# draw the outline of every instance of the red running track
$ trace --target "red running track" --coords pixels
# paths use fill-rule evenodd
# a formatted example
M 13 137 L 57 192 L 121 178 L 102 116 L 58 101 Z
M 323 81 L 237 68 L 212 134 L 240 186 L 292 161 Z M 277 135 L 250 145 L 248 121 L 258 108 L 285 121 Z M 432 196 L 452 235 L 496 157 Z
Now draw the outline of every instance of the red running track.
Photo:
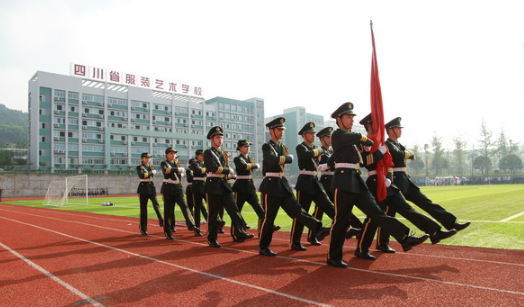
M 258 256 L 258 240 L 254 239 L 241 243 L 234 243 L 229 235 L 219 235 L 219 241 L 224 247 L 217 249 L 208 247 L 205 237 L 195 237 L 184 227 L 178 225 L 174 241 L 164 240 L 162 228 L 151 224 L 148 237 L 138 236 L 138 219 L 113 216 L 2 204 L 0 208 L 0 306 L 242 306 L 418 306 L 524 306 L 524 251 L 423 244 L 408 253 L 385 254 L 373 252 L 379 259 L 372 261 L 353 258 L 355 239 L 346 242 L 344 259 L 350 263 L 350 269 L 340 269 L 325 265 L 328 241 L 317 247 L 310 246 L 307 252 L 297 252 L 289 249 L 289 233 L 276 232 L 271 249 L 279 253 L 277 257 Z M 401 246 L 392 243 L 399 250 Z

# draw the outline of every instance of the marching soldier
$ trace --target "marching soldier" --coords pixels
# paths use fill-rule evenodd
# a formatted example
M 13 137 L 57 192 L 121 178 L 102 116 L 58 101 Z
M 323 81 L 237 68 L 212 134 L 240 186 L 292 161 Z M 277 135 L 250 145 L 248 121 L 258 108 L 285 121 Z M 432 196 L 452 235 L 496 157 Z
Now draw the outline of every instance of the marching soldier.
M 388 172 L 385 182 L 387 189 L 387 195 L 385 200 L 379 202 L 377 196 L 378 183 L 377 180 L 377 162 L 383 159 L 386 151 L 386 146 L 380 146 L 377 150 L 373 151 L 367 147 L 362 153 L 363 164 L 368 171 L 368 178 L 366 184 L 377 201 L 380 208 L 387 213 L 390 208 L 399 213 L 405 218 L 418 228 L 430 235 L 430 239 L 433 244 L 437 243 L 456 234 L 456 230 L 442 231 L 440 226 L 431 219 L 426 216 L 415 211 L 406 201 L 397 187 L 392 183 L 393 171 L 391 168 Z M 378 226 L 368 217 L 364 222 L 363 232 L 359 237 L 355 256 L 359 258 L 370 260 L 377 259 L 369 253 L 369 249 Z M 375 135 L 371 113 L 359 122 L 364 126 L 369 135 Z
M 245 226 L 235 201 L 232 188 L 227 179 L 234 176 L 234 171 L 229 166 L 227 153 L 221 149 L 223 142 L 223 131 L 221 127 L 215 126 L 208 133 L 207 138 L 211 141 L 212 147 L 204 152 L 204 161 L 207 172 L 207 178 L 205 188 L 209 212 L 208 219 L 208 232 L 207 239 L 210 247 L 222 247 L 217 241 L 217 227 L 219 212 L 220 208 L 225 208 L 231 219 L 231 235 L 235 242 L 241 242 L 253 237 L 253 234 L 247 234 Z
M 320 207 L 323 213 L 324 211 L 332 220 L 334 216 L 334 209 L 333 205 L 317 177 L 317 170 L 324 171 L 328 169 L 327 164 L 319 166 L 319 161 L 324 153 L 323 149 L 313 144 L 315 136 L 315 123 L 309 122 L 297 133 L 303 137 L 304 141 L 296 147 L 299 170 L 299 174 L 296 185 L 298 203 L 308 213 L 313 200 L 317 208 L 316 213 Z M 291 249 L 299 251 L 304 251 L 308 249 L 300 243 L 304 225 L 297 221 L 297 219 L 293 219 L 291 234 Z M 315 237 L 311 228 L 308 234 L 308 241 L 315 245 L 321 244 Z
M 193 164 L 196 160 L 195 158 L 191 158 L 188 162 L 188 168 L 186 168 L 186 179 L 188 184 L 187 184 L 185 192 L 186 197 L 186 201 L 189 209 L 193 216 L 194 218 L 194 212 L 193 191 L 192 185 L 193 179 L 193 172 L 190 168 L 191 164 Z
M 136 192 L 139 194 L 140 210 L 140 226 L 139 224 L 141 235 L 147 236 L 147 221 L 148 217 L 147 210 L 148 199 L 152 201 L 153 207 L 158 218 L 160 227 L 164 226 L 161 212 L 160 211 L 160 206 L 156 196 L 156 189 L 153 180 L 153 178 L 156 173 L 155 167 L 150 164 L 151 160 L 151 153 L 141 153 L 141 164 L 136 167 L 140 182 Z
M 320 141 L 323 152 L 320 159 L 319 165 L 322 169 L 320 172 L 320 182 L 324 188 L 325 191 L 332 203 L 334 203 L 334 200 L 332 190 L 332 178 L 335 170 L 334 165 L 330 160 L 334 151 L 331 146 L 331 136 L 333 129 L 332 127 L 325 127 L 316 134 Z M 363 225 L 359 218 L 352 213 L 350 213 L 350 226 L 351 226 L 346 235 L 346 239 L 349 239 L 354 236 L 360 234 Z M 323 210 L 316 204 L 313 216 L 317 219 L 322 220 L 323 216 Z M 313 245 L 322 245 L 315 238 L 308 234 L 308 241 Z
M 252 176 L 252 171 L 261 167 L 258 163 L 254 163 L 253 159 L 249 155 L 250 147 L 251 143 L 246 140 L 239 140 L 237 144 L 237 149 L 240 153 L 234 160 L 235 168 L 237 173 L 236 180 L 233 186 L 233 190 L 235 193 L 235 199 L 239 212 L 241 212 L 245 202 L 247 201 L 251 206 L 257 215 L 259 219 L 257 227 L 258 232 L 260 233 L 260 227 L 265 214 L 258 197 Z M 274 231 L 280 230 L 280 226 L 274 226 Z M 249 228 L 244 219 L 243 220 L 247 228 Z
M 285 175 L 284 177 L 285 165 L 293 162 L 293 155 L 289 154 L 287 148 L 284 144 L 280 142 L 284 134 L 285 125 L 284 127 L 285 118 L 279 117 L 266 124 L 269 129 L 271 140 L 262 146 L 263 156 L 263 170 L 264 178 L 261 184 L 260 189 L 262 196 L 262 201 L 266 214 L 261 229 L 261 233 L 259 245 L 260 249 L 260 255 L 267 256 L 277 256 L 269 247 L 272 239 L 274 221 L 278 213 L 279 208 L 282 207 L 287 214 L 310 229 L 313 229 L 316 237 L 320 242 L 329 232 L 329 228 L 322 227 L 322 223 L 307 213 L 298 203 Z
M 388 216 L 380 209 L 361 176 L 359 168 L 362 158 L 358 147 L 367 146 L 372 146 L 373 142 L 363 135 L 351 132 L 355 115 L 352 103 L 346 102 L 333 112 L 331 117 L 335 119 L 339 128 L 332 134 L 333 158 L 335 165 L 335 173 L 333 179 L 335 206 L 335 217 L 331 232 L 331 237 L 327 265 L 343 268 L 349 266 L 342 260 L 343 254 L 343 248 L 346 232 L 349 225 L 349 214 L 355 205 L 378 225 L 384 228 L 400 242 L 405 252 L 424 241 L 430 236 L 426 235 L 419 237 L 409 236 L 409 228 L 394 218 Z
M 386 144 L 392 156 L 394 166 L 393 171 L 393 182 L 400 190 L 405 198 L 413 203 L 420 208 L 425 211 L 448 230 L 455 229 L 459 231 L 469 226 L 471 222 L 458 223 L 458 219 L 452 214 L 439 205 L 435 204 L 422 193 L 419 188 L 411 181 L 409 176 L 406 172 L 406 159 L 414 160 L 415 156 L 404 148 L 398 141 L 402 134 L 401 117 L 396 117 L 385 125 L 387 131 L 388 137 Z M 380 234 L 380 250 L 385 250 L 391 252 L 388 244 L 389 234 L 386 232 Z M 394 215 L 394 211 L 389 214 Z
M 204 164 L 203 149 L 198 149 L 195 153 L 195 160 L 189 167 L 193 174 L 192 188 L 193 194 L 192 198 L 194 207 L 194 218 L 196 227 L 200 228 L 201 222 L 201 213 L 206 219 L 208 215 L 206 208 L 203 203 L 204 202 L 205 194 L 206 169 Z
M 199 228 L 196 227 L 193 217 L 187 205 L 184 200 L 183 194 L 184 196 L 181 180 L 185 170 L 179 163 L 176 155 L 177 151 L 174 147 L 170 147 L 165 150 L 166 160 L 161 163 L 161 166 L 164 176 L 161 192 L 163 194 L 164 204 L 164 219 L 165 221 L 164 230 L 167 240 L 173 240 L 172 232 L 174 232 L 175 214 L 174 216 L 175 203 L 178 204 L 185 218 L 189 230 L 193 230 L 196 236 L 201 236 Z

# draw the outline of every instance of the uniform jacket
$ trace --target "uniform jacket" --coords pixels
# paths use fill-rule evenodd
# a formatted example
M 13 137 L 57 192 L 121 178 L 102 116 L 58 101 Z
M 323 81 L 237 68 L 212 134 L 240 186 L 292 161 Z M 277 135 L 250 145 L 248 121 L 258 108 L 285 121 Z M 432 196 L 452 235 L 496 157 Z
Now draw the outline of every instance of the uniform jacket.
M 302 193 L 315 194 L 319 192 L 319 189 L 323 191 L 325 190 L 318 179 L 316 172 L 320 161 L 323 150 L 315 145 L 314 144 L 308 145 L 304 142 L 303 142 L 296 147 L 296 151 L 298 160 L 298 166 L 300 171 L 311 171 L 315 173 L 315 175 L 311 175 L 299 174 L 296 185 L 295 189 L 301 191 Z
M 206 168 L 203 161 L 202 162 L 197 161 L 192 164 L 191 164 L 189 168 L 190 168 L 193 174 L 193 177 L 202 178 L 206 178 Z M 193 192 L 193 193 L 200 194 L 205 194 L 205 181 L 203 180 L 193 180 L 192 184 Z
M 183 189 L 181 182 L 184 172 L 179 172 L 179 164 L 174 161 L 173 162 L 169 161 L 162 161 L 161 164 L 162 171 L 165 179 L 170 179 L 178 182 L 178 184 L 174 184 L 165 182 L 162 184 L 161 193 L 165 195 L 168 194 L 172 195 L 178 193 L 182 193 Z
M 140 194 L 156 195 L 156 189 L 153 180 L 154 175 L 151 171 L 155 170 L 154 166 L 147 164 L 148 165 L 141 164 L 136 167 L 139 179 L 151 179 L 151 181 L 149 182 L 140 182 L 137 189 L 137 193 Z
M 341 129 L 336 129 L 331 136 L 333 150 L 334 152 L 332 158 L 335 163 L 350 163 L 359 165 L 361 160 L 361 156 L 360 154 L 362 145 L 369 146 L 373 145 L 373 142 L 366 137 L 359 133 L 348 132 Z M 358 169 L 344 168 L 336 168 L 333 178 L 332 187 L 334 191 L 336 188 L 352 193 L 359 193 L 368 189 Z
M 389 138 L 386 141 L 386 145 L 391 153 L 393 162 L 395 167 L 406 167 L 406 159 L 414 159 L 414 156 L 408 151 L 406 151 L 404 146 L 397 142 Z M 410 179 L 409 175 L 405 172 L 393 172 L 393 183 L 404 193 L 406 193 L 410 186 L 414 188 L 419 189 Z
M 258 168 L 251 157 L 240 154 L 236 157 L 234 159 L 235 168 L 238 176 L 252 176 L 252 170 Z M 245 179 L 237 179 L 233 186 L 233 191 L 239 193 L 248 194 L 255 193 L 256 189 L 252 179 L 247 180 Z
M 327 164 L 329 168 L 324 172 L 334 172 L 335 168 L 334 169 L 334 164 L 332 159 L 329 159 L 332 157 L 333 151 L 331 147 L 330 148 L 322 147 L 323 153 L 320 160 L 319 164 Z M 329 187 L 330 190 L 330 188 L 332 180 L 333 175 L 323 175 L 321 174 L 320 178 L 320 182 L 325 186 L 323 187 Z
M 228 161 L 226 157 L 227 153 L 224 154 L 224 151 L 212 147 L 204 152 L 204 162 L 206 169 L 208 173 L 212 173 L 216 175 L 220 175 L 222 177 L 207 177 L 205 188 L 205 192 L 209 194 L 224 195 L 224 194 L 232 192 L 232 188 L 227 180 L 228 175 L 232 174 L 230 167 L 229 169 Z
M 259 190 L 263 193 L 280 197 L 284 197 L 288 194 L 293 194 L 293 191 L 287 180 L 283 175 L 280 177 L 265 177 L 266 173 L 283 173 L 285 169 L 284 165 L 287 164 L 292 163 L 292 158 L 288 155 L 287 148 L 285 148 L 284 144 L 280 142 L 277 143 L 271 140 L 262 146 L 263 156 L 263 175 L 265 176 L 260 186 Z
M 378 150 L 373 151 L 375 152 L 365 152 L 367 151 L 362 152 L 363 166 L 369 171 L 375 171 L 377 167 L 377 162 L 383 159 L 384 155 Z M 376 199 L 377 195 L 377 191 L 378 187 L 377 180 L 377 175 L 370 175 L 366 181 L 366 183 L 370 191 Z M 398 189 L 393 183 L 393 174 L 391 168 L 387 175 L 387 178 L 390 179 L 392 183 L 390 187 L 387 188 L 387 195 L 389 196 L 395 193 L 393 193 L 392 189 Z
M 193 190 L 192 188 L 193 176 L 193 171 L 189 168 L 187 168 L 186 171 L 186 179 L 188 183 L 186 187 L 186 194 L 191 194 Z

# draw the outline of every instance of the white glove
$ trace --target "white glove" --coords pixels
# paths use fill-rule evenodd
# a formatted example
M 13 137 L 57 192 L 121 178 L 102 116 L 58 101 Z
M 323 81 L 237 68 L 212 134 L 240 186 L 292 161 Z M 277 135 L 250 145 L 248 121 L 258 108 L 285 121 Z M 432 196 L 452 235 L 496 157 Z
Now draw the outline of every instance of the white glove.
M 287 156 L 291 158 L 291 162 L 293 162 L 294 158 L 295 157 L 291 154 L 290 154 Z
M 259 167 L 261 167 L 259 163 L 255 163 L 256 168 L 259 169 L 261 168 Z
M 230 168 L 229 170 L 230 170 L 229 174 L 232 178 L 233 177 L 235 176 L 235 172 L 234 169 Z
M 326 164 L 320 164 L 318 167 L 318 171 L 326 171 L 328 168 L 327 162 Z
M 369 152 L 371 150 L 371 146 L 364 146 L 364 150 L 367 152 Z
M 151 174 L 155 174 L 154 175 L 158 172 L 155 170 L 150 171 L 153 173 Z
M 383 145 L 380 145 L 378 149 L 379 149 L 379 151 L 383 154 L 387 151 L 387 147 Z
M 389 178 L 385 178 L 385 183 L 386 187 L 390 187 L 391 185 L 391 180 Z
M 186 170 L 182 167 L 178 167 L 177 169 L 179 173 L 183 174 L 185 171 Z

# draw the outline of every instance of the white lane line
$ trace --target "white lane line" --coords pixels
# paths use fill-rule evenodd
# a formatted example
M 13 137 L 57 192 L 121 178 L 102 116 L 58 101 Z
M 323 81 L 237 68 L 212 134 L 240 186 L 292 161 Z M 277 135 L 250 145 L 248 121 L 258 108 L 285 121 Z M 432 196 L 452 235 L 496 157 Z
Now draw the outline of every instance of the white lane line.
M 179 269 L 202 275 L 209 278 L 210 277 L 215 278 L 235 284 L 255 289 L 264 292 L 280 296 L 305 303 L 317 306 L 330 307 L 335 307 L 332 305 L 326 304 L 303 298 L 277 291 L 246 283 L 235 280 L 234 279 L 226 278 L 216 274 L 207 273 L 172 263 L 161 260 L 151 257 L 135 253 L 118 248 L 73 236 L 46 228 L 12 219 L 3 217 L 0 216 L 3 219 L 50 232 L 72 239 L 92 244 L 136 257 L 178 268 Z M 94 299 L 93 302 L 98 304 Z
M 53 274 L 25 257 L 1 242 L 0 241 L 0 246 L 28 264 L 30 266 L 39 271 L 56 282 L 64 287 L 74 294 L 81 298 L 85 302 L 87 302 L 94 306 L 102 307 L 105 305 L 100 304 L 95 300 L 74 287 L 66 282 L 57 277 Z
M 383 275 L 391 277 L 396 277 L 433 282 L 450 285 L 466 287 L 477 289 L 513 294 L 524 296 L 524 292 L 513 291 L 495 288 L 474 285 L 426 278 L 392 273 L 355 268 L 349 267 L 348 269 L 361 272 Z M 2 217 L 0 217 L 9 220 L 59 234 L 64 236 L 73 238 L 123 252 L 154 261 L 185 269 L 185 267 L 180 266 L 159 260 L 146 256 L 144 256 L 95 242 L 84 239 L 78 238 L 52 230 L 23 222 Z M 94 227 L 129 233 L 133 233 L 132 232 L 80 222 L 67 221 L 56 218 L 36 215 L 32 214 L 26 214 L 29 215 L 56 220 L 64 222 L 76 223 Z M 293 261 L 321 265 L 323 266 L 327 264 L 321 262 L 304 260 L 299 258 L 295 258 L 282 256 L 275 256 L 287 262 L 291 262 Z M 236 283 L 243 284 L 243 283 L 228 279 L 226 279 L 220 276 L 199 271 L 187 268 L 187 270 L 211 277 L 215 277 Z M 223 247 L 220 249 L 231 250 L 256 255 L 259 253 L 233 248 Z M 487 262 L 506 265 L 524 266 L 523 264 L 506 263 L 502 263 L 491 261 L 475 260 L 479 262 Z M 177 241 L 189 243 L 197 245 L 206 246 L 205 244 L 185 240 L 175 239 Z M 448 259 L 470 261 L 475 259 L 443 257 Z M 267 290 L 271 293 L 278 294 L 271 290 Z M 420 255 L 424 257 L 428 255 Z M 251 285 L 254 287 L 259 287 L 257 286 Z
M 507 222 L 513 219 L 521 216 L 524 215 L 524 211 L 522 212 L 517 214 L 509 217 L 505 219 L 501 220 L 501 222 Z

